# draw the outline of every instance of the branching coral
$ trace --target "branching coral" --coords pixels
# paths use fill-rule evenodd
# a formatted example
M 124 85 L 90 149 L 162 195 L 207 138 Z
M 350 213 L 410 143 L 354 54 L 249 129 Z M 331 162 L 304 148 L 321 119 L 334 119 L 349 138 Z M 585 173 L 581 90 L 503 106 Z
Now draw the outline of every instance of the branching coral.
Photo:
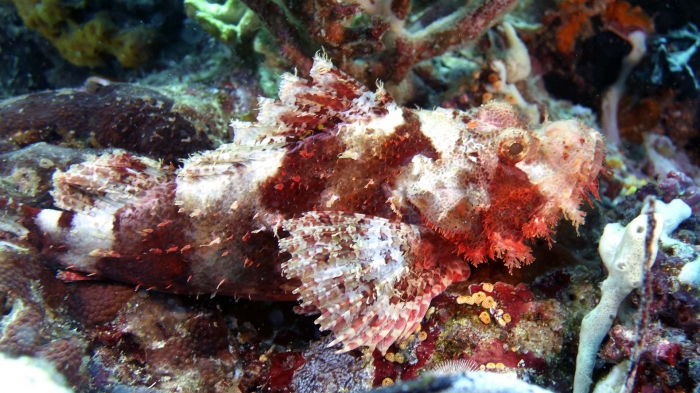
M 412 1 L 373 1 L 359 0 L 347 2 L 302 0 L 285 7 L 271 0 L 259 1 L 243 0 L 260 18 L 264 24 L 279 42 L 283 53 L 303 74 L 308 74 L 311 66 L 311 55 L 321 45 L 337 66 L 365 84 L 371 85 L 378 79 L 385 81 L 389 86 L 401 83 L 417 62 L 437 56 L 452 48 L 468 45 L 496 23 L 501 17 L 515 6 L 517 0 L 482 0 L 451 8 L 442 3 L 437 3 L 412 14 Z
M 582 322 L 574 385 L 574 392 L 584 393 L 588 392 L 597 351 L 602 341 L 610 327 L 620 305 L 624 299 L 633 289 L 638 288 L 642 285 L 644 275 L 654 262 L 658 248 L 658 242 L 663 224 L 663 216 L 651 213 L 641 215 L 624 228 L 619 224 L 611 224 L 607 225 L 600 242 L 599 251 L 605 265 L 610 272 L 608 278 L 602 283 L 602 297 L 596 308 L 586 315 Z

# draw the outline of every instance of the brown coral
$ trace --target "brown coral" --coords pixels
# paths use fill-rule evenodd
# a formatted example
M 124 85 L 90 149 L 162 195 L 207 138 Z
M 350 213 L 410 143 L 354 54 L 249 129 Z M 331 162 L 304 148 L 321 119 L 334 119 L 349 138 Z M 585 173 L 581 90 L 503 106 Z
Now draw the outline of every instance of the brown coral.
M 69 143 L 80 147 L 84 145 L 101 148 L 112 147 L 122 148 L 173 163 L 193 152 L 212 147 L 212 142 L 207 135 L 211 130 L 194 111 L 179 104 L 172 96 L 148 87 L 118 83 L 110 83 L 95 79 L 88 81 L 84 89 L 67 89 L 35 93 L 0 102 L 0 116 L 4 120 L 0 125 L 0 138 L 6 139 L 18 146 L 25 146 L 40 141 Z
M 115 317 L 117 313 L 135 293 L 133 287 L 119 284 L 96 282 L 76 282 L 68 286 L 68 295 L 65 301 L 70 315 L 87 326 L 99 324 L 112 321 Z
M 61 339 L 50 342 L 39 350 L 36 355 L 49 361 L 55 366 L 57 371 L 66 377 L 72 386 L 79 386 L 85 382 L 85 374 L 83 374 L 81 368 L 86 347 L 82 341 L 76 338 L 69 338 L 65 339 Z
M 0 351 L 11 356 L 37 356 L 44 353 L 49 360 L 55 360 L 57 365 L 66 365 L 60 371 L 70 378 L 70 373 L 76 371 L 75 365 L 80 368 L 81 350 L 77 355 L 77 361 L 66 359 L 66 364 L 61 360 L 67 353 L 59 348 L 63 344 L 54 344 L 52 340 L 57 337 L 64 337 L 68 334 L 66 324 L 57 321 L 65 322 L 57 308 L 65 293 L 63 285 L 52 277 L 48 269 L 44 267 L 42 262 L 35 250 L 23 247 L 21 243 L 1 242 L 0 247 L 0 309 Z M 79 344 L 76 340 L 71 343 Z
M 236 383 L 231 381 L 238 355 L 229 341 L 229 326 L 220 312 L 212 308 L 174 296 L 141 292 L 119 311 L 117 322 L 104 328 L 108 334 L 116 338 L 115 342 L 104 341 L 97 344 L 93 355 L 100 360 L 94 368 L 101 368 L 120 380 L 145 385 L 157 385 L 158 389 L 169 390 L 179 388 L 188 391 L 213 391 L 216 384 Z

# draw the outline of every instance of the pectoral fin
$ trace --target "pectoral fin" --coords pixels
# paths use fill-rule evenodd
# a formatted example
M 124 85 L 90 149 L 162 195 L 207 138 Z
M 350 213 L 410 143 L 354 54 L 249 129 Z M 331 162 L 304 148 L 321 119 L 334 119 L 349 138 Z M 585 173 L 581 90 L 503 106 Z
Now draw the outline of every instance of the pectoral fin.
M 289 252 L 293 257 L 283 265 L 283 270 L 288 279 L 297 278 L 303 283 L 296 291 L 303 307 L 315 306 L 322 314 L 316 321 L 325 330 L 332 330 L 337 338 L 330 344 L 344 343 L 343 352 L 365 345 L 372 349 L 377 348 L 384 354 L 392 343 L 405 339 L 416 330 L 427 310 L 432 299 L 452 283 L 469 277 L 468 265 L 430 238 L 423 237 L 420 227 L 408 224 L 391 222 L 387 219 L 363 215 L 337 212 L 309 212 L 298 218 L 285 221 L 282 226 L 292 235 L 280 241 L 281 250 Z

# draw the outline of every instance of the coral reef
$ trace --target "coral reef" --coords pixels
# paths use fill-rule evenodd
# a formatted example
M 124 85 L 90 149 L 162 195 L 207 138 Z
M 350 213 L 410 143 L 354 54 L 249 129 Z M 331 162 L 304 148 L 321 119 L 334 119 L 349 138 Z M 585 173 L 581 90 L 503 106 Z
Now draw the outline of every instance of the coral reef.
M 0 2 L 1 97 L 12 97 L 0 106 L 0 354 L 31 357 L 77 392 L 182 392 L 449 391 L 466 386 L 475 391 L 569 391 L 584 379 L 599 392 L 690 392 L 700 385 L 700 247 L 698 143 L 698 5 L 693 1 L 618 0 L 342 1 L 163 0 L 82 2 Z M 47 39 L 25 26 L 15 5 L 33 4 L 30 21 L 49 22 L 41 30 L 91 40 L 90 26 L 105 39 L 97 46 L 83 45 L 99 68 L 70 66 Z M 116 48 L 113 39 L 135 27 L 153 32 L 130 51 Z M 622 228 L 641 228 L 635 218 L 652 197 L 656 200 L 649 231 L 622 236 Z M 126 69 L 114 55 L 149 59 L 136 69 Z M 641 261 L 647 271 L 643 279 L 624 280 Z M 649 255 L 622 263 L 635 247 Z M 651 258 L 660 224 L 666 217 L 655 258 Z M 61 54 L 81 58 L 75 47 Z M 674 205 L 685 209 L 671 221 Z
M 234 332 L 236 320 L 227 320 L 215 306 L 195 305 L 189 299 L 151 295 L 144 291 L 135 292 L 133 288 L 117 284 L 89 281 L 65 284 L 55 278 L 30 249 L 3 241 L 0 245 L 0 287 L 3 291 L 3 316 L 0 322 L 0 347 L 3 353 L 10 356 L 26 355 L 47 360 L 62 374 L 73 388 L 83 391 L 111 389 L 117 385 L 147 388 L 154 381 L 159 382 L 158 391 L 166 391 L 176 387 L 191 391 L 209 391 L 224 389 L 234 383 L 229 377 L 236 369 L 237 352 L 228 346 L 238 347 Z
M 534 261 L 526 239 L 543 238 L 548 241 L 562 214 L 578 227 L 586 215 L 578 208 L 587 192 L 597 193 L 596 179 L 603 160 L 601 134 L 573 120 L 546 123 L 533 130 L 526 128 L 510 105 L 494 101 L 472 112 L 439 109 L 431 111 L 400 108 L 383 89 L 374 94 L 318 56 L 309 81 L 287 74 L 278 100 L 262 100 L 257 123 L 232 122 L 236 132 L 234 142 L 189 158 L 177 175 L 155 161 L 123 152 L 106 153 L 53 174 L 55 207 L 65 211 L 24 207 L 31 238 L 51 260 L 67 269 L 66 277 L 88 275 L 182 293 L 214 293 L 272 300 L 299 298 L 303 307 L 322 312 L 318 324 L 334 333 L 346 351 L 365 345 L 384 353 L 393 342 L 405 339 L 416 329 L 432 298 L 470 273 L 466 260 L 475 265 L 491 259 L 501 259 L 510 270 Z M 290 234 L 277 243 L 280 229 Z
M 36 31 L 51 42 L 66 60 L 78 66 L 96 67 L 106 65 L 110 58 L 116 58 L 124 67 L 137 67 L 149 60 L 159 38 L 156 29 L 137 21 L 124 18 L 128 13 L 115 10 L 109 11 L 109 7 L 103 10 L 93 10 L 78 3 L 66 2 L 58 0 L 14 0 L 13 2 L 25 24 Z M 90 17 L 84 17 L 89 10 L 95 13 Z
M 281 5 L 273 1 L 244 1 L 258 16 L 263 24 L 278 41 L 282 55 L 305 75 L 311 70 L 313 53 L 322 47 L 337 66 L 365 85 L 370 86 L 378 79 L 387 83 L 387 87 L 400 102 L 407 101 L 398 92 L 414 85 L 413 77 L 406 78 L 418 62 L 438 56 L 453 48 L 470 45 L 505 14 L 514 7 L 517 1 L 509 0 L 482 0 L 463 5 L 458 3 L 432 4 L 408 1 L 354 1 L 346 2 L 324 1 L 301 1 L 292 5 Z

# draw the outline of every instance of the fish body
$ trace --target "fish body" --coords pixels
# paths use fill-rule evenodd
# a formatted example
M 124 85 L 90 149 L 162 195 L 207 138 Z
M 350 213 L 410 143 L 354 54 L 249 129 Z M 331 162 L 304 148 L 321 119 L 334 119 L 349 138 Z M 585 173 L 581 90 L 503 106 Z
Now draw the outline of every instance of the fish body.
M 433 298 L 452 283 L 469 277 L 469 265 L 499 259 L 512 269 L 533 262 L 527 240 L 537 237 L 548 238 L 562 214 L 578 227 L 585 215 L 578 209 L 587 192 L 597 192 L 596 179 L 603 163 L 604 142 L 598 132 L 574 120 L 548 123 L 534 128 L 527 128 L 510 105 L 495 101 L 468 112 L 438 108 L 431 110 L 409 109 L 398 106 L 380 85 L 374 93 L 331 65 L 329 61 L 317 56 L 309 80 L 285 74 L 278 100 L 261 99 L 257 123 L 233 122 L 235 141 L 188 158 L 180 170 L 160 166 L 158 162 L 121 151 L 109 152 L 54 175 L 53 197 L 58 210 L 28 210 L 34 237 L 46 255 L 70 271 L 176 293 L 219 294 L 262 300 L 301 300 L 301 309 L 318 311 L 320 328 L 333 331 L 345 350 L 365 346 L 385 352 L 390 345 L 414 332 Z

